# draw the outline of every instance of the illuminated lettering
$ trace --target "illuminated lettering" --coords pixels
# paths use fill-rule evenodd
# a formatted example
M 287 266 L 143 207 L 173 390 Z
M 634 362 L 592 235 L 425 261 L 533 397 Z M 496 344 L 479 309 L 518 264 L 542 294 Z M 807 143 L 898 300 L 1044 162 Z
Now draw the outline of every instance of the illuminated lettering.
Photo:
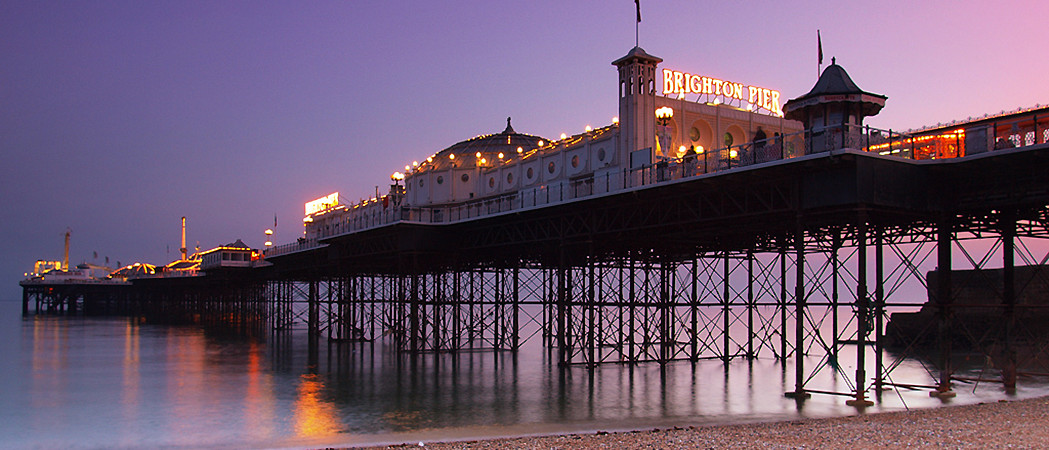
M 307 216 L 318 212 L 333 208 L 339 204 L 338 195 L 340 193 L 336 192 L 327 196 L 305 203 L 305 213 Z
M 714 89 L 714 91 L 710 94 L 717 95 L 722 95 L 722 86 L 724 83 L 724 81 L 716 79 L 713 79 Z
M 752 107 L 767 110 L 780 115 L 780 92 L 775 90 L 749 85 L 667 69 L 663 69 L 663 95 L 694 94 L 716 96 L 748 102 Z
M 743 98 L 743 91 L 744 85 L 736 83 L 730 83 L 732 90 L 731 97 L 742 100 Z
M 702 93 L 702 84 L 701 77 L 694 75 L 690 75 L 689 80 L 688 87 L 690 92 L 695 93 Z

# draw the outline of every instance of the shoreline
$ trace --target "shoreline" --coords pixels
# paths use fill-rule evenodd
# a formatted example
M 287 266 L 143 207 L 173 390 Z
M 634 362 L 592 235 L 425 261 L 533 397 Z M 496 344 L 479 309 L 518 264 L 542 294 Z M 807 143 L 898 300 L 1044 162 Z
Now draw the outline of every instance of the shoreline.
M 754 447 L 779 448 L 866 448 L 910 446 L 926 447 L 937 446 L 959 446 L 1041 448 L 1049 448 L 1049 396 L 1034 398 L 887 412 L 869 413 L 841 417 L 800 419 L 782 421 L 690 426 L 683 424 L 675 427 L 625 431 L 600 431 L 584 434 L 552 434 L 484 439 L 437 441 L 418 441 L 387 445 L 359 447 L 372 449 L 385 448 L 425 447 L 442 449 L 509 448 L 746 448 Z

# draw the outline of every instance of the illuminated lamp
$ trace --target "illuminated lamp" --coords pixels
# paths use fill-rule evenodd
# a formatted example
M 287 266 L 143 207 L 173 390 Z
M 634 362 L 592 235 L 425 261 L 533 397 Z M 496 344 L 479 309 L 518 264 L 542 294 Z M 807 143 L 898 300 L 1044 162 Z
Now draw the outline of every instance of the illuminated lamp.
M 427 158 L 427 162 L 431 162 L 432 164 L 433 160 L 433 157 L 432 156 Z
M 679 158 L 684 156 L 687 152 L 687 148 L 685 146 L 681 145 L 677 151 L 677 155 Z
M 481 158 L 480 160 L 480 164 L 486 164 L 487 162 L 485 158 Z
M 729 155 L 730 153 L 730 158 L 736 158 L 738 155 L 738 153 L 736 149 L 731 149 Z
M 591 126 L 589 125 L 588 124 L 585 128 L 585 132 L 589 133 L 590 132 L 593 130 Z
M 695 148 L 695 152 L 698 154 L 702 154 L 704 151 L 704 147 L 702 146 L 696 146 Z
M 410 165 L 406 165 L 405 168 L 406 173 L 408 171 L 410 171 Z
M 505 154 L 501 152 L 497 155 L 499 159 L 503 159 L 505 155 L 503 155 Z
M 667 126 L 669 120 L 673 117 L 674 113 L 673 109 L 669 107 L 665 106 L 655 110 L 655 115 L 661 126 Z
M 477 158 L 481 158 L 482 155 L 481 152 L 478 151 L 475 155 Z
M 455 159 L 455 155 L 453 154 L 449 154 L 449 158 L 450 160 L 454 160 Z
M 523 153 L 523 149 L 522 147 L 518 147 L 517 149 L 517 153 L 519 154 Z
M 561 133 L 560 135 L 560 139 L 566 139 L 567 137 L 566 133 Z
M 274 233 L 272 229 L 267 229 L 264 231 L 265 235 L 270 236 Z
M 537 144 L 537 146 L 541 147 L 544 146 L 544 141 L 540 140 L 539 140 Z
M 612 123 L 615 124 L 619 124 L 620 120 L 618 116 L 614 116 L 612 119 Z
M 412 164 L 413 167 L 417 167 L 419 165 L 418 161 L 413 161 Z

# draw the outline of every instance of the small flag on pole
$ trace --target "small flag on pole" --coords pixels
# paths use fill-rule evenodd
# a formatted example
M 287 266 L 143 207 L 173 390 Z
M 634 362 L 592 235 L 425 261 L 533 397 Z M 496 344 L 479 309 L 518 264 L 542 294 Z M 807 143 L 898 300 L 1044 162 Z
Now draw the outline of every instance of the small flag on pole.
M 817 30 L 818 44 L 818 64 L 822 66 L 823 60 L 823 53 L 821 39 L 820 32 L 821 31 Z
M 635 0 L 636 8 L 636 19 L 639 24 L 641 21 L 640 0 Z
M 277 226 L 277 216 L 275 213 L 274 218 L 274 228 L 278 227 Z

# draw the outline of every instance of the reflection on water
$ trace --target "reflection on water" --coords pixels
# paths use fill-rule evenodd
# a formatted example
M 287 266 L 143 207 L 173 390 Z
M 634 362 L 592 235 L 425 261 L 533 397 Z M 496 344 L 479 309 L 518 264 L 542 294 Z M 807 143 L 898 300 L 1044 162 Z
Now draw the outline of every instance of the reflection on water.
M 295 432 L 298 437 L 312 438 L 332 436 L 340 432 L 342 427 L 334 404 L 326 399 L 324 385 L 317 374 L 303 374 L 300 378 L 296 398 L 294 404 Z
M 315 360 L 310 360 L 304 336 L 281 336 L 264 341 L 214 336 L 196 328 L 139 324 L 129 320 L 33 317 L 23 320 L 4 318 L 0 326 L 0 349 L 6 361 L 0 381 L 3 388 L 0 428 L 4 446 L 78 447 L 151 446 L 195 447 L 320 446 L 376 441 L 382 433 L 448 431 L 447 435 L 469 436 L 540 431 L 604 430 L 851 414 L 858 413 L 837 396 L 817 395 L 801 404 L 782 396 L 793 388 L 793 366 L 774 360 L 656 364 L 559 369 L 539 342 L 530 342 L 518 354 L 485 352 L 407 356 L 395 354 L 385 343 L 320 345 Z M 813 389 L 846 392 L 852 387 L 849 377 L 855 373 L 853 349 L 841 349 L 841 377 L 826 369 L 807 381 Z M 873 411 L 932 406 L 940 403 L 921 390 L 882 393 Z M 960 386 L 957 402 L 988 401 L 1003 397 L 1001 386 L 984 384 L 972 392 L 972 386 Z M 922 364 L 905 360 L 892 374 L 901 379 L 930 379 Z M 1018 397 L 1037 395 L 1047 391 L 1043 385 L 1021 384 Z M 814 357 L 806 362 L 811 368 L 822 361 Z

